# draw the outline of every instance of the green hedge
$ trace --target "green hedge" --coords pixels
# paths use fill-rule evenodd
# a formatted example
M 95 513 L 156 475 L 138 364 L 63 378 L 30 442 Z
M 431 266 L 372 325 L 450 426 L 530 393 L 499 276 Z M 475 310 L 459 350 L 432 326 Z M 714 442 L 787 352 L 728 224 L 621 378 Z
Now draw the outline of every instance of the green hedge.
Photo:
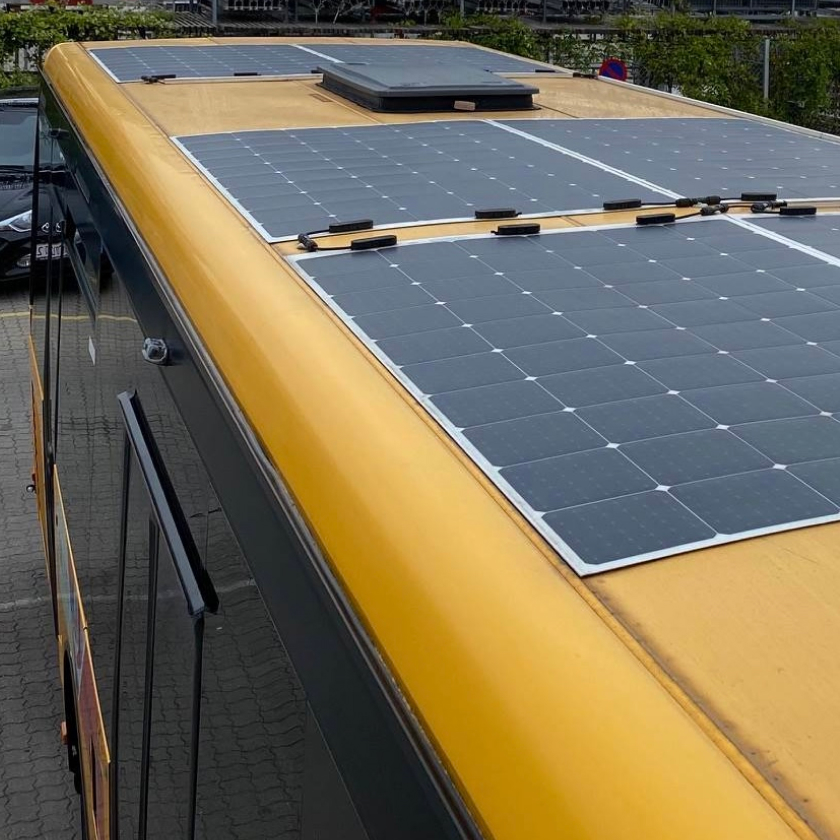
M 689 97 L 840 134 L 840 22 L 822 19 L 791 23 L 774 33 L 771 43 L 770 96 L 766 102 L 763 97 L 763 53 L 765 36 L 756 32 L 748 21 L 730 17 L 699 18 L 679 13 L 662 12 L 655 15 L 618 19 L 597 41 L 580 37 L 572 29 L 560 34 L 539 33 L 518 20 L 481 17 L 450 19 L 439 37 L 461 39 L 532 58 L 544 59 L 579 72 L 593 72 L 606 56 L 626 60 L 634 80 L 643 85 L 681 93 Z
M 51 4 L 43 7 L 16 13 L 0 13 L 0 87 L 9 87 L 34 82 L 36 74 L 28 71 L 33 67 L 39 67 L 48 49 L 57 43 L 78 40 L 113 40 L 128 38 L 164 37 L 172 35 L 173 27 L 170 14 L 161 12 L 132 11 L 106 7 L 79 7 L 71 9 Z
M 486 16 L 448 18 L 438 37 L 461 39 L 522 56 L 551 61 L 574 70 L 591 73 L 606 56 L 625 59 L 636 81 L 659 89 L 678 90 L 686 96 L 811 127 L 840 133 L 840 22 L 822 19 L 791 23 L 772 36 L 769 101 L 762 96 L 762 59 L 764 36 L 757 33 L 747 21 L 729 17 L 699 18 L 680 13 L 662 12 L 654 15 L 616 20 L 605 36 L 597 40 L 580 39 L 572 29 L 560 34 L 539 32 L 517 19 Z M 71 40 L 106 40 L 171 36 L 176 34 L 170 13 L 142 12 L 100 7 L 65 8 L 55 4 L 24 12 L 0 14 L 0 87 L 25 85 L 36 80 L 30 69 L 39 66 L 47 50 L 56 43 Z

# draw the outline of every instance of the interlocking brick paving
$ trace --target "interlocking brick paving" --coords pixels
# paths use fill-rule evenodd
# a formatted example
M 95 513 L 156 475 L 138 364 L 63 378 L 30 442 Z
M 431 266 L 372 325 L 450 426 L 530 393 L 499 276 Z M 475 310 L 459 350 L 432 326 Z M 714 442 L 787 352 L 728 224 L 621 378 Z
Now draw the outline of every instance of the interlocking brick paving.
M 6 840 L 33 838 L 40 840 L 74 840 L 80 837 L 79 807 L 58 734 L 63 713 L 48 586 L 34 495 L 26 492 L 32 468 L 29 370 L 27 348 L 28 316 L 28 292 L 23 284 L 0 285 L 0 836 Z

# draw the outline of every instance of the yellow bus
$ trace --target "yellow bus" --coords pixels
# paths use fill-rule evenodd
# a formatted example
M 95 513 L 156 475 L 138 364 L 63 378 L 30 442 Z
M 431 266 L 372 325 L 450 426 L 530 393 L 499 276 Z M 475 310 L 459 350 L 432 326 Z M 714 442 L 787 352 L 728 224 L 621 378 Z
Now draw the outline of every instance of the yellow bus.
M 467 45 L 436 42 L 297 38 L 61 44 L 47 55 L 39 115 L 38 218 L 52 239 L 46 282 L 32 281 L 30 342 L 37 495 L 54 606 L 69 765 L 81 794 L 84 836 L 92 840 L 228 838 L 331 840 L 573 840 L 772 840 L 840 837 L 839 569 L 836 548 L 840 510 L 840 282 L 838 140 L 817 133 Z

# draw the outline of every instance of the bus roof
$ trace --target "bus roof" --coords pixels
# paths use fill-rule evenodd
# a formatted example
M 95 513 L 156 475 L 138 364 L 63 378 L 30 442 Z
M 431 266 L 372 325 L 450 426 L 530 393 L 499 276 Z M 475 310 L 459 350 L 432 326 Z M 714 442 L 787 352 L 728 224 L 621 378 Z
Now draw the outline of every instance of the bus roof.
M 483 830 L 493 838 L 587 837 L 610 838 L 807 837 L 840 835 L 837 696 L 840 670 L 833 643 L 840 635 L 840 568 L 833 548 L 837 533 L 836 516 L 829 480 L 778 459 L 804 440 L 825 440 L 823 425 L 792 426 L 783 441 L 762 429 L 732 452 L 710 445 L 739 421 L 710 423 L 707 402 L 672 417 L 669 399 L 688 388 L 731 409 L 744 391 L 788 377 L 833 376 L 834 367 L 795 367 L 819 342 L 752 342 L 736 317 L 704 318 L 708 302 L 734 303 L 718 281 L 688 289 L 699 253 L 719 261 L 707 276 L 733 278 L 768 329 L 773 318 L 814 318 L 836 309 L 830 296 L 815 295 L 816 309 L 788 309 L 797 290 L 767 270 L 825 276 L 832 263 L 830 214 L 812 245 L 775 215 L 762 225 L 706 218 L 663 228 L 639 245 L 635 210 L 595 213 L 602 200 L 686 194 L 686 184 L 732 169 L 764 190 L 775 180 L 794 198 L 819 198 L 825 214 L 837 209 L 830 177 L 835 141 L 644 89 L 507 64 L 499 54 L 462 45 L 343 39 L 199 39 L 58 46 L 47 56 L 45 74 L 203 342 L 206 351 L 276 467 Z M 628 412 L 565 404 L 526 443 L 599 433 L 610 445 L 563 484 L 576 513 L 544 517 L 561 476 L 538 465 L 579 453 L 536 448 L 521 471 L 520 434 L 484 438 L 440 396 L 458 388 L 460 374 L 431 366 L 421 344 L 390 341 L 406 333 L 361 329 L 381 311 L 364 303 L 390 264 L 386 251 L 301 254 L 295 239 L 318 222 L 369 215 L 376 210 L 377 231 L 320 238 L 321 247 L 375 235 L 397 234 L 409 289 L 466 276 L 502 284 L 506 267 L 546 274 L 546 260 L 564 256 L 605 297 L 621 296 L 606 267 L 644 263 L 647 304 L 637 290 L 631 315 L 600 302 L 582 318 L 569 302 L 587 283 L 557 289 L 545 316 L 519 330 L 546 329 L 550 338 L 584 342 L 597 334 L 607 352 L 635 364 L 652 423 L 666 423 L 654 437 L 627 432 Z M 498 61 L 497 71 L 537 86 L 536 111 L 378 114 L 319 86 L 312 62 L 359 61 L 359 50 L 384 51 L 378 65 L 433 46 L 474 67 Z M 518 202 L 528 195 L 549 246 L 489 235 L 510 220 L 479 221 L 449 210 L 446 197 L 392 179 L 395 159 L 421 179 L 428 152 L 474 145 L 475 161 L 493 160 Z M 717 331 L 734 342 L 707 371 L 645 351 L 662 318 L 680 308 L 690 325 L 676 328 L 700 343 Z M 496 186 L 472 179 L 470 148 L 441 172 L 471 208 L 502 207 Z M 259 190 L 273 159 L 306 171 L 310 192 L 323 200 L 277 208 L 278 185 Z M 342 180 L 321 197 L 318 174 L 340 159 L 360 160 L 381 187 L 373 204 Z M 597 367 L 543 367 L 545 354 L 512 353 L 527 383 L 545 375 L 595 388 Z M 741 488 L 741 506 L 714 483 L 716 457 L 739 481 L 761 472 L 760 484 Z M 590 503 L 644 495 L 641 507 L 614 506 L 587 520 Z M 547 182 L 546 155 L 557 161 L 563 190 Z M 836 422 L 811 409 L 773 416 L 809 420 Z M 329 280 L 346 274 L 358 282 L 345 296 Z M 677 297 L 658 298 L 668 264 Z M 464 305 L 462 323 L 479 324 L 481 307 Z M 757 519 L 738 515 L 758 499 L 768 507 Z M 669 492 L 692 469 L 692 492 Z M 598 574 L 598 570 L 665 555 L 664 559 Z M 632 446 L 633 471 L 612 458 Z M 767 151 L 779 151 L 782 167 L 764 167 Z M 520 189 L 517 184 L 530 163 L 539 171 Z M 509 381 L 480 374 L 475 388 Z M 270 59 L 256 47 L 295 49 Z M 688 448 L 672 448 L 672 438 L 692 433 Z M 743 145 L 726 149 L 720 137 L 737 134 Z M 726 267 L 735 251 L 744 255 L 737 273 Z M 647 515 L 663 525 L 652 543 Z M 832 441 L 818 458 L 831 468 Z M 690 147 L 696 154 L 686 166 L 678 155 Z M 728 378 L 741 363 L 752 375 Z M 785 263 L 788 250 L 809 258 Z M 314 210 L 332 202 L 340 214 Z M 377 171 L 369 161 L 392 155 Z

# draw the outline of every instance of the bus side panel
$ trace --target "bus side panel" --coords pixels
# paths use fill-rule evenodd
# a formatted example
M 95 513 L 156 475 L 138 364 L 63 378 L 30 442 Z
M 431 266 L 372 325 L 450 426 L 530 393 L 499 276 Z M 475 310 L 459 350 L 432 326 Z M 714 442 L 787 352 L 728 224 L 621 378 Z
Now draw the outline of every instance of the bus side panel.
M 183 818 L 183 786 L 189 766 L 197 766 L 195 829 L 200 840 L 247 836 L 256 840 L 348 840 L 369 836 L 374 840 L 445 840 L 463 836 L 409 733 L 413 725 L 383 686 L 391 685 L 345 615 L 352 607 L 325 581 L 325 570 L 309 551 L 260 467 L 164 297 L 165 281 L 155 275 L 62 108 L 47 89 L 44 114 L 55 127 L 68 172 L 59 198 L 70 228 L 85 229 L 85 257 L 94 256 L 98 236 L 114 275 L 103 277 L 103 260 L 72 260 L 77 283 L 66 282 L 61 293 L 61 363 L 55 390 L 57 462 L 62 470 L 67 522 L 93 634 L 81 641 L 92 654 L 112 762 L 112 820 L 126 837 L 135 834 L 132 814 L 149 813 L 148 837 L 171 840 L 186 834 L 169 815 Z M 174 496 L 219 597 L 220 608 L 204 622 L 200 710 L 190 708 L 181 659 L 188 642 L 177 598 L 151 597 L 148 519 L 139 496 L 128 493 L 124 590 L 118 588 L 124 430 L 116 395 L 128 390 L 138 397 L 171 482 Z M 144 337 L 162 338 L 171 350 L 171 365 L 151 365 L 140 355 Z M 199 724 L 197 751 L 180 737 L 194 721 Z M 339 824 L 321 818 L 324 810 L 347 815 Z M 136 735 L 146 723 L 149 736 L 143 743 Z M 318 726 L 305 725 L 310 711 Z
M 32 426 L 33 440 L 33 476 L 35 488 L 38 518 L 41 526 L 42 539 L 46 542 L 47 527 L 46 522 L 47 512 L 46 505 L 44 457 L 43 424 L 42 412 L 43 406 L 43 391 L 34 344 L 30 335 L 28 346 L 30 361 L 31 391 Z M 52 593 L 56 582 L 53 580 L 49 563 L 45 564 Z M 45 546 L 45 559 L 49 556 Z
M 110 761 L 91 654 L 90 639 L 87 628 L 85 631 L 85 655 L 82 669 L 80 686 L 77 696 L 77 710 L 82 760 L 84 768 L 85 789 L 88 817 L 92 814 L 97 840 L 107 840 L 110 836 L 109 789 Z
M 56 548 L 56 590 L 59 634 L 64 652 L 69 657 L 71 672 L 62 676 L 71 679 L 76 713 L 75 723 L 82 766 L 84 797 L 91 840 L 108 840 L 108 786 L 109 758 L 91 657 L 88 630 L 77 578 L 57 469 L 54 472 L 54 528 Z

